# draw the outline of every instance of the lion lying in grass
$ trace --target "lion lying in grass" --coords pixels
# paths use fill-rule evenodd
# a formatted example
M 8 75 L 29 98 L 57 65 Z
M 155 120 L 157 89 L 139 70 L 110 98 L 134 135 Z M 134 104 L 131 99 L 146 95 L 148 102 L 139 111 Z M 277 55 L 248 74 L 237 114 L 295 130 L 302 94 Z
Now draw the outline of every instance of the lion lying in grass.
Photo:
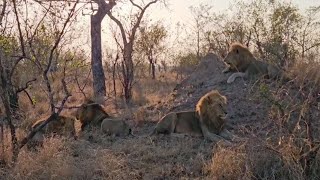
M 87 126 L 96 127 L 100 127 L 102 132 L 108 135 L 123 136 L 129 135 L 129 134 L 133 135 L 129 126 L 126 122 L 118 118 L 114 118 L 110 117 L 100 105 L 91 100 L 88 100 L 80 106 L 76 112 L 76 117 L 81 123 L 81 130 L 83 131 Z
M 186 134 L 197 137 L 203 137 L 211 141 L 218 141 L 224 139 L 231 140 L 232 138 L 231 134 L 224 128 L 226 113 L 226 97 L 221 95 L 217 90 L 213 90 L 202 97 L 199 101 L 196 106 L 196 111 L 191 111 L 173 112 L 166 115 L 158 122 L 154 130 L 151 135 L 160 133 L 169 134 L 173 133 Z
M 128 124 L 124 121 L 119 119 L 115 119 L 107 118 L 103 120 L 101 124 L 101 131 L 106 134 L 109 135 L 118 136 L 122 136 L 133 135 L 131 129 Z
M 42 146 L 45 137 L 55 136 L 55 135 L 68 137 L 72 137 L 76 138 L 75 126 L 74 125 L 75 119 L 71 117 L 68 117 L 60 115 L 55 120 L 51 121 L 39 131 L 38 131 L 27 145 L 29 149 L 36 146 Z M 43 119 L 36 121 L 32 126 L 32 130 L 33 130 L 42 124 L 47 119 Z
M 233 43 L 235 44 L 232 44 L 228 53 L 224 60 L 224 62 L 228 67 L 222 71 L 224 72 L 223 73 L 231 72 L 235 72 L 228 78 L 227 83 L 230 83 L 234 82 L 237 77 L 252 78 L 258 76 L 264 76 L 270 78 L 270 79 L 275 78 L 282 78 L 283 74 L 283 72 L 277 67 L 268 63 L 256 60 L 256 59 L 253 55 L 249 50 L 249 49 L 241 44 L 237 43 Z
M 50 135 L 52 134 L 62 136 L 67 136 L 72 137 L 70 136 L 75 136 L 75 128 L 74 124 L 75 120 L 73 117 L 69 117 L 60 115 L 56 119 L 50 122 L 43 128 L 39 131 L 41 133 Z M 32 126 L 32 130 L 36 128 L 47 119 L 37 120 Z

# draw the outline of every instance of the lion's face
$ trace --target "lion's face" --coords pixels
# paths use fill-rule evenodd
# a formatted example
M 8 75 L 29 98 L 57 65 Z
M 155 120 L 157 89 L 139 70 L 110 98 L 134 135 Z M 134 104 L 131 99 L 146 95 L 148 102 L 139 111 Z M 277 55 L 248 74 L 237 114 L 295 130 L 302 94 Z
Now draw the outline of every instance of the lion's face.
M 104 118 L 106 118 L 110 117 L 100 105 L 96 103 L 92 102 L 88 103 L 85 103 L 80 106 L 80 108 L 78 108 L 75 114 L 77 120 L 81 120 L 79 121 L 84 125 L 88 124 L 89 123 L 92 125 L 97 126 L 95 125 L 100 125 L 100 124 Z
M 240 66 L 244 64 L 250 63 L 254 58 L 252 54 L 247 47 L 237 43 L 236 43 L 231 46 L 229 51 L 227 55 L 224 60 L 224 62 L 228 67 L 229 65 L 229 69 L 233 71 L 238 71 Z
M 240 49 L 236 47 L 237 48 L 230 49 L 230 50 L 223 61 L 224 61 L 225 64 L 230 67 L 230 70 L 237 70 L 238 65 L 239 67 L 239 63 L 241 60 L 241 51 Z
M 213 110 L 215 115 L 220 118 L 225 119 L 227 115 L 227 105 L 226 98 L 224 96 L 218 95 L 220 96 L 215 96 L 212 102 L 212 108 L 213 106 L 212 110 Z
M 82 104 L 80 107 L 80 108 L 77 109 L 76 114 L 76 119 L 82 121 L 80 122 L 88 121 L 89 121 L 89 120 L 94 118 L 94 114 L 97 114 L 94 112 L 98 111 L 95 109 L 97 109 L 95 105 Z

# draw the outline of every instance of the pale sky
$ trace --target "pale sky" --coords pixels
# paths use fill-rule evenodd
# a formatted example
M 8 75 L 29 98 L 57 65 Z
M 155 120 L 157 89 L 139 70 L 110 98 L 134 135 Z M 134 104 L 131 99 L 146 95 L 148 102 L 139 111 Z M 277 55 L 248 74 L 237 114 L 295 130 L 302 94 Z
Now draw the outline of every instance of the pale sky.
M 173 11 L 169 14 L 171 20 L 176 21 L 180 21 L 185 22 L 192 18 L 189 8 L 191 6 L 197 6 L 202 3 L 204 4 L 208 4 L 213 6 L 213 10 L 217 12 L 222 12 L 228 8 L 233 0 L 167 0 L 170 4 L 169 8 Z M 320 0 L 282 0 L 285 2 L 291 2 L 299 7 L 299 9 L 304 10 L 307 8 L 311 6 L 319 6 L 320 4 Z M 151 11 L 156 15 L 154 16 L 162 17 L 162 19 L 169 19 L 161 13 L 165 13 L 169 11 L 165 9 L 164 9 L 159 11 Z M 250 0 L 244 0 L 247 1 L 252 1 Z
M 213 6 L 213 10 L 218 13 L 222 12 L 228 8 L 233 0 L 166 0 L 169 4 L 169 9 L 160 6 L 156 4 L 151 6 L 147 11 L 148 18 L 154 21 L 160 20 L 164 22 L 165 26 L 169 27 L 176 24 L 178 22 L 185 24 L 191 24 L 192 20 L 192 16 L 189 7 L 192 6 L 198 6 L 202 3 L 203 4 L 207 4 Z M 103 36 L 102 38 L 103 46 L 108 45 L 108 47 L 113 46 L 112 40 L 110 29 L 110 19 L 107 15 L 103 21 L 102 25 L 103 31 Z M 74 41 L 81 41 L 80 44 L 86 44 L 85 47 L 90 49 L 90 27 L 89 16 L 84 17 L 83 26 L 81 29 L 83 36 L 85 40 L 80 40 L 78 39 Z M 291 2 L 299 7 L 302 11 L 311 6 L 320 6 L 320 0 L 281 0 L 287 2 Z M 252 1 L 250 0 L 244 0 L 247 1 Z

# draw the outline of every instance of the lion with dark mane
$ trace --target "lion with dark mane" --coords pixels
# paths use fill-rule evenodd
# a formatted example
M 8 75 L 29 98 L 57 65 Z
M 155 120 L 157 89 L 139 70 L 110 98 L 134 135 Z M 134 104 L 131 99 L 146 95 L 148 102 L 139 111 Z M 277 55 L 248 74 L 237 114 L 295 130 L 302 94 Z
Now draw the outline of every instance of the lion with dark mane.
M 87 100 L 77 109 L 76 114 L 76 119 L 81 121 L 81 128 L 82 132 L 87 126 L 97 127 L 99 127 L 101 126 L 101 122 L 106 118 L 110 118 L 109 114 L 97 103 L 92 100 Z
M 164 116 L 157 124 L 154 130 L 150 135 L 162 133 L 169 134 L 174 133 L 187 134 L 192 136 L 203 137 L 211 141 L 218 141 L 223 139 L 228 140 L 232 140 L 232 135 L 224 128 L 226 115 L 227 115 L 226 110 L 227 101 L 226 97 L 221 95 L 217 90 L 213 90 L 203 96 L 197 103 L 195 111 L 190 111 L 172 112 Z
M 258 76 L 262 76 L 273 79 L 274 78 L 283 78 L 284 73 L 277 67 L 268 63 L 257 60 L 251 52 L 250 52 L 248 48 L 239 43 L 233 43 L 230 48 L 228 53 L 224 60 L 224 62 L 227 66 L 228 67 L 223 70 L 223 73 L 232 72 L 234 73 L 228 78 L 227 83 L 232 83 L 237 77 L 252 78 Z
M 115 118 L 110 116 L 99 104 L 91 100 L 86 100 L 80 107 L 76 112 L 76 117 L 81 123 L 81 129 L 82 131 L 88 126 L 100 128 L 102 132 L 108 135 L 123 136 L 129 135 L 129 134 L 133 135 L 131 129 L 127 123 L 123 120 L 119 118 Z

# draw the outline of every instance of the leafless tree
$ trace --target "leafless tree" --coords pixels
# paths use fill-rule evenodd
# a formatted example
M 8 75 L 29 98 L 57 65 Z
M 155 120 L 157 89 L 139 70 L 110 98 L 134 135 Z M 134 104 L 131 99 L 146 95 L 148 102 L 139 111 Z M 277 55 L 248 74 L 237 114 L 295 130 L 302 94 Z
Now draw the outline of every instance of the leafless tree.
M 130 0 L 131 5 L 136 8 L 138 9 L 138 13 L 134 15 L 136 17 L 134 22 L 131 22 L 132 26 L 130 30 L 130 32 L 126 32 L 123 22 L 121 22 L 118 18 L 113 15 L 112 11 L 109 11 L 107 14 L 110 18 L 112 20 L 116 23 L 120 30 L 121 35 L 122 39 L 122 46 L 123 46 L 122 50 L 122 55 L 123 61 L 121 62 L 122 72 L 122 83 L 124 90 L 124 95 L 127 103 L 131 100 L 132 96 L 132 87 L 134 79 L 134 64 L 132 59 L 133 53 L 133 49 L 136 36 L 136 33 L 139 26 L 146 11 L 151 5 L 156 3 L 161 0 L 154 0 L 147 3 L 143 6 L 141 6 L 137 4 L 132 0 Z
M 76 13 L 76 9 L 77 1 L 71 4 L 68 12 L 63 12 L 67 14 L 61 26 L 56 25 L 55 30 L 52 37 L 54 37 L 49 51 L 45 59 L 45 63 L 43 63 L 43 59 L 35 52 L 36 47 L 35 45 L 36 37 L 43 24 L 45 18 L 48 14 L 46 13 L 51 10 L 52 6 L 51 1 L 47 6 L 40 3 L 38 4 L 46 10 L 39 23 L 32 26 L 28 26 L 27 21 L 22 21 L 23 17 L 18 8 L 18 3 L 14 0 L 10 4 L 12 7 L 15 18 L 14 24 L 18 34 L 18 42 L 17 46 L 19 51 L 12 51 L 9 57 L 2 49 L 0 52 L 0 68 L 1 84 L 0 93 L 3 105 L 5 110 L 6 120 L 10 130 L 11 136 L 12 154 L 12 162 L 15 163 L 17 159 L 20 149 L 33 137 L 36 132 L 42 128 L 48 123 L 56 118 L 63 109 L 64 105 L 71 94 L 68 91 L 65 79 L 65 68 L 63 77 L 61 80 L 62 85 L 65 92 L 65 96 L 58 106 L 54 99 L 54 95 L 49 75 L 50 68 L 52 65 L 57 50 L 61 41 L 67 30 L 68 25 L 69 25 Z M 12 93 L 16 94 L 24 91 L 28 88 L 30 83 L 35 80 L 28 80 L 24 86 L 16 88 L 12 80 L 16 70 L 23 61 L 29 61 L 37 67 L 42 74 L 43 79 L 46 85 L 46 89 L 48 96 L 51 112 L 51 116 L 38 128 L 33 131 L 19 143 L 16 136 L 16 130 L 13 121 L 15 118 L 16 113 L 12 107 L 10 99 Z M 14 39 L 9 39 L 10 41 L 14 42 Z M 28 6 L 27 1 L 24 6 Z M 31 27 L 35 28 L 31 32 Z

